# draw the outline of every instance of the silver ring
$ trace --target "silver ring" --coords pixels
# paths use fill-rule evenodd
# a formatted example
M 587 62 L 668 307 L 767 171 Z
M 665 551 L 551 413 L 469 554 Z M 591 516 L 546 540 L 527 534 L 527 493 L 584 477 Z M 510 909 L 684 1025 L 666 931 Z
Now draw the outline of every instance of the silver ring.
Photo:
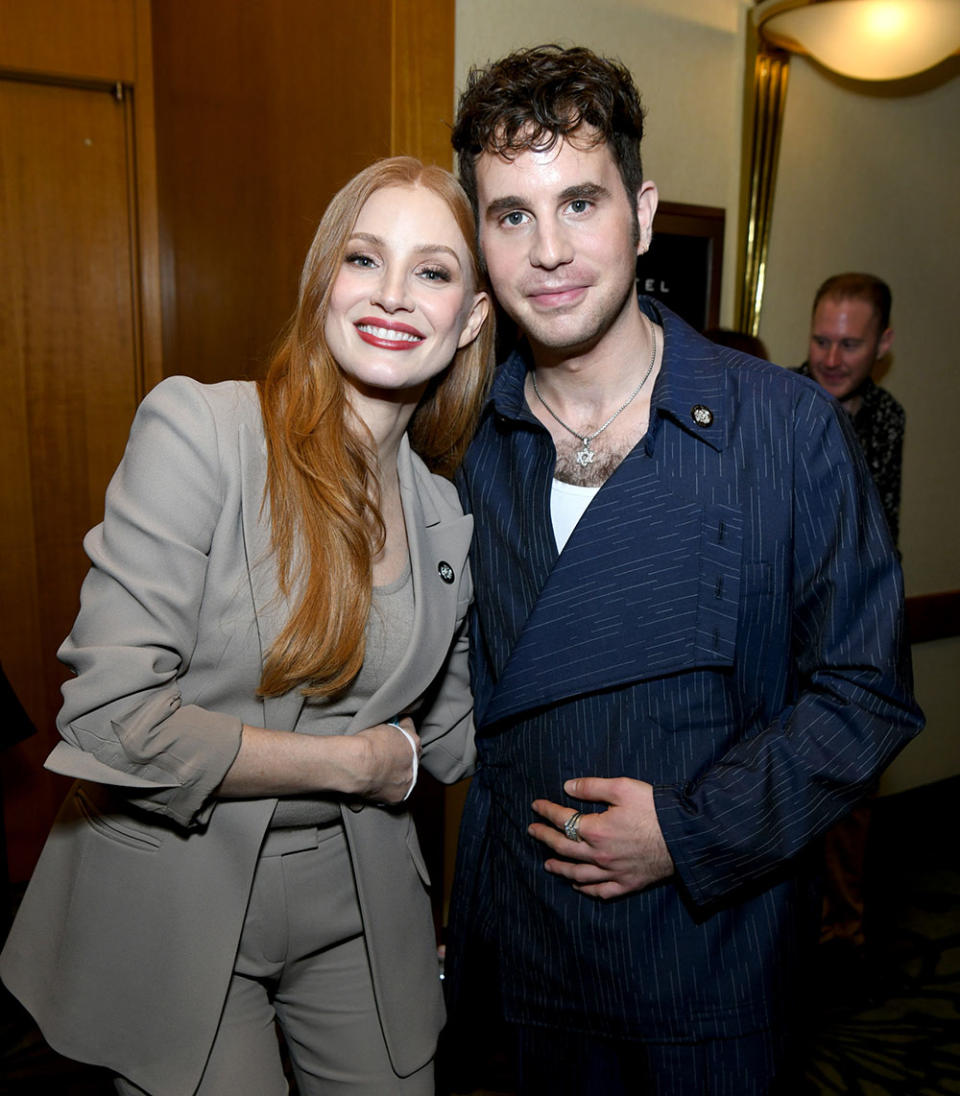
M 563 827 L 565 835 L 568 839 L 577 842 L 581 841 L 578 826 L 579 821 L 582 816 L 583 811 L 576 811 L 566 820 Z

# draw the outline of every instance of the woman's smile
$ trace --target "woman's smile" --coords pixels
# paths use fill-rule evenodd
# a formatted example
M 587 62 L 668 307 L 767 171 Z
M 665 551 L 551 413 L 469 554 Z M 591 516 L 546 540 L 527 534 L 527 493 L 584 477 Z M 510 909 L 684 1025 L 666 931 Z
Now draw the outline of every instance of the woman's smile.
M 365 317 L 355 322 L 355 326 L 361 338 L 369 344 L 391 350 L 407 350 L 417 346 L 426 338 L 424 333 L 407 324 L 389 320 Z

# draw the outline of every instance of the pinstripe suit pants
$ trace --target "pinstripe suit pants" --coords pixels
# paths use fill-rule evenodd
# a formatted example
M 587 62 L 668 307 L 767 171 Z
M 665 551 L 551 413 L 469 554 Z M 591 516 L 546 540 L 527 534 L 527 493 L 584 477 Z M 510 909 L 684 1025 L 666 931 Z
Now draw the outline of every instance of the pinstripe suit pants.
M 775 1079 L 782 1076 L 782 1039 L 766 1031 L 739 1037 L 684 1043 L 638 1043 L 600 1039 L 575 1033 L 521 1025 L 517 1031 L 517 1096 L 761 1096 L 788 1091 Z

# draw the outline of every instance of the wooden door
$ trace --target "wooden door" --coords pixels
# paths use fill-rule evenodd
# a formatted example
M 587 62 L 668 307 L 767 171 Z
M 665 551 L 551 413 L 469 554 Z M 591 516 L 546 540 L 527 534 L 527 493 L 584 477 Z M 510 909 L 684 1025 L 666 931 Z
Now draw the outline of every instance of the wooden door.
M 79 588 L 88 564 L 80 546 L 84 533 L 102 517 L 104 488 L 122 453 L 137 398 L 142 393 L 135 202 L 130 97 L 106 85 L 87 86 L 0 77 L 0 451 L 4 475 L 0 489 L 0 661 L 39 733 L 3 754 L 3 768 L 10 877 L 16 881 L 28 876 L 65 785 L 42 772 L 42 761 L 57 740 L 54 723 L 64 671 L 54 655 L 77 614 Z

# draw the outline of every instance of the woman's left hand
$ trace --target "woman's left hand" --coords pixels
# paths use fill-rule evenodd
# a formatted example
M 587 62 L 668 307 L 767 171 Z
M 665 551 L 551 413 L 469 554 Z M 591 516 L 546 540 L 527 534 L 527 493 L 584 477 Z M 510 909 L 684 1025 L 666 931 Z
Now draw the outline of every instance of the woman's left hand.
M 357 733 L 353 738 L 364 743 L 366 747 L 362 756 L 360 774 L 366 777 L 366 785 L 360 792 L 363 798 L 383 803 L 396 804 L 402 802 L 411 791 L 416 773 L 415 759 L 419 761 L 421 746 L 413 721 L 408 716 L 397 721 L 407 734 L 399 733 L 396 725 L 380 724 Z

